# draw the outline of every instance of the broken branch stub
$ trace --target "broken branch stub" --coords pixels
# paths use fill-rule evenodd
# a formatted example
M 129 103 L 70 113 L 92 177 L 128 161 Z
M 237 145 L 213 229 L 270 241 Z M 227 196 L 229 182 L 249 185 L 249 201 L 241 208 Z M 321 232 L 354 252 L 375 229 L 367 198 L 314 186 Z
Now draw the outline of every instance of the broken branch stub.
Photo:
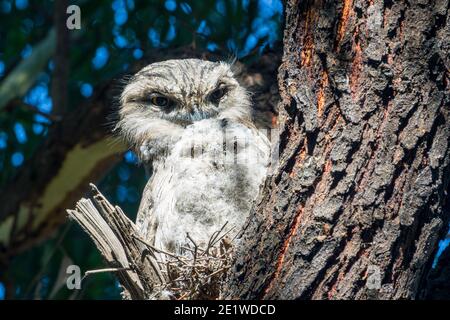
M 134 223 L 128 218 L 120 208 L 111 204 L 99 191 L 95 185 L 91 184 L 92 191 L 92 195 L 89 199 L 83 198 L 77 202 L 75 210 L 67 210 L 70 217 L 80 224 L 94 242 L 96 246 L 105 259 L 108 265 L 113 268 L 124 268 L 116 274 L 121 285 L 124 290 L 122 294 L 124 299 L 155 299 L 153 287 L 156 285 L 163 285 L 166 281 L 158 266 L 155 253 L 136 238 L 140 238 Z
M 89 199 L 83 198 L 77 202 L 75 210 L 67 210 L 70 217 L 79 223 L 92 239 L 110 267 L 99 271 L 114 271 L 123 289 L 122 295 L 124 299 L 220 299 L 223 285 L 226 280 L 233 256 L 234 248 L 228 235 L 233 228 L 225 230 L 227 223 L 219 230 L 213 234 L 206 248 L 197 245 L 194 240 L 188 235 L 194 245 L 184 246 L 182 254 L 170 253 L 155 247 L 143 239 L 139 233 L 136 226 L 118 206 L 113 206 L 100 192 L 95 185 L 91 184 L 92 194 Z M 87 271 L 86 275 L 97 271 Z

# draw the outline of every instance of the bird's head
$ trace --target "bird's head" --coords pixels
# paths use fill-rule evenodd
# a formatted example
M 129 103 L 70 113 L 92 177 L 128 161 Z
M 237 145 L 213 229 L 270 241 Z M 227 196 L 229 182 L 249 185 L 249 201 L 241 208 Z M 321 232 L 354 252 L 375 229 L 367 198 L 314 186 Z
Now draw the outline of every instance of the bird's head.
M 200 120 L 214 118 L 224 118 L 244 122 L 250 119 L 250 108 L 251 104 L 248 92 L 239 84 L 234 75 L 230 64 L 223 62 L 213 62 L 196 59 L 184 59 L 182 60 L 169 60 L 148 65 L 133 76 L 122 92 L 120 99 L 119 121 L 117 127 L 121 133 L 132 146 L 139 147 L 145 141 L 166 137 L 175 136 L 188 125 Z

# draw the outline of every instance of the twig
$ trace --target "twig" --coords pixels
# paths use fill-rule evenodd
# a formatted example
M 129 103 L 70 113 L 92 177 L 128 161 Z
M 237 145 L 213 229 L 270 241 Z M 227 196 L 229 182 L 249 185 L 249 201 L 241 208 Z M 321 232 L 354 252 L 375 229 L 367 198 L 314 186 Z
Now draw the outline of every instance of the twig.
M 226 232 L 218 239 L 214 242 L 212 246 L 213 246 L 218 243 L 218 242 L 226 237 L 226 235 L 230 234 L 229 233 L 235 229 L 235 227 L 230 228 L 227 232 Z
M 210 238 L 208 242 L 208 244 L 206 250 L 205 250 L 207 254 L 209 252 L 209 248 L 213 245 L 212 244 L 216 238 L 218 236 L 228 223 L 228 221 L 227 220 L 223 226 L 222 226 L 220 230 L 214 232 L 212 236 Z
M 105 269 L 100 269 L 90 270 L 86 271 L 84 275 L 81 280 L 81 282 L 88 276 L 93 274 L 109 272 L 114 272 L 132 270 L 129 268 L 103 268 Z
M 210 278 L 217 274 L 226 270 L 230 268 L 232 266 L 230 265 L 228 266 L 226 266 L 221 269 L 217 270 L 214 272 L 208 275 L 207 278 Z
M 193 243 L 194 247 L 194 266 L 196 263 L 197 255 L 198 247 L 196 243 L 191 237 L 188 232 L 187 235 L 186 233 L 188 239 Z
M 132 237 L 148 247 L 153 250 L 159 253 L 163 253 L 164 254 L 175 258 L 181 262 L 186 263 L 186 262 L 181 259 L 183 258 L 179 256 L 155 247 L 147 242 L 143 240 L 137 236 L 133 234 Z

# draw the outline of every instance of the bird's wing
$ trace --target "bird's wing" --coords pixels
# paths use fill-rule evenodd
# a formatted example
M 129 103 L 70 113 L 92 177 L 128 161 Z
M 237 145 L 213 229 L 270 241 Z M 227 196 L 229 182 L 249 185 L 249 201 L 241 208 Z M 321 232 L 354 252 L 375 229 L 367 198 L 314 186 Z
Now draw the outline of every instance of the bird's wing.
M 153 200 L 151 190 L 151 180 L 150 178 L 144 189 L 136 219 L 136 225 L 141 235 L 149 244 L 154 245 L 155 235 L 157 227 L 157 223 L 153 211 Z
M 155 243 L 157 230 L 164 236 L 164 230 L 158 230 L 164 222 L 163 220 L 167 218 L 167 214 L 160 214 L 162 213 L 173 212 L 173 206 L 174 186 L 173 181 L 174 169 L 173 165 L 165 166 L 159 162 L 160 169 L 154 171 L 151 177 L 148 181 L 143 191 L 141 201 L 137 215 L 136 221 L 136 225 L 142 237 L 150 244 L 158 247 L 162 243 Z

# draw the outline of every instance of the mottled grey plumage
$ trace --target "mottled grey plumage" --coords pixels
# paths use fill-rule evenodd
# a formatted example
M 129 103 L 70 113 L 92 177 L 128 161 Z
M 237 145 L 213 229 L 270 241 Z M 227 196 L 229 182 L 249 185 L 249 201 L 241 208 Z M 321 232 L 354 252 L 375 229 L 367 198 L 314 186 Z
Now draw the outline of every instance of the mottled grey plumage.
M 152 165 L 153 173 L 144 191 L 137 219 L 138 228 L 147 240 L 159 248 L 182 254 L 187 232 L 200 245 L 205 245 L 213 233 L 221 228 L 226 221 L 235 228 L 234 234 L 239 231 L 247 217 L 252 203 L 258 192 L 260 184 L 265 175 L 269 151 L 268 139 L 257 131 L 251 120 L 251 102 L 247 92 L 234 77 L 230 65 L 223 62 L 217 63 L 193 59 L 180 60 L 170 60 L 149 65 L 137 73 L 125 88 L 121 97 L 120 120 L 117 126 L 123 136 L 144 163 Z

